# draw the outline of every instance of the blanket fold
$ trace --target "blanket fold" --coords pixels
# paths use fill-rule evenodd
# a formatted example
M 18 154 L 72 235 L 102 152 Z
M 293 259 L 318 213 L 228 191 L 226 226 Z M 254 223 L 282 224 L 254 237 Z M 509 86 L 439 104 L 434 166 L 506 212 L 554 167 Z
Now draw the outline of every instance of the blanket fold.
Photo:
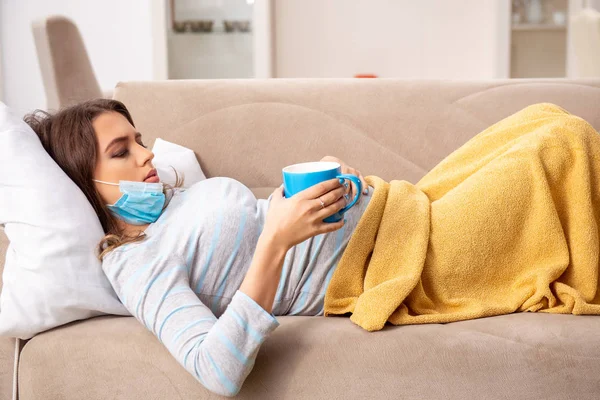
M 375 175 L 364 178 L 374 189 L 372 198 L 333 274 L 325 295 L 324 316 L 352 313 L 350 320 L 368 331 L 381 330 L 387 322 L 395 325 L 425 323 L 443 323 L 524 311 L 553 313 L 600 314 L 599 261 L 600 181 L 600 136 L 589 123 L 553 104 L 543 103 L 529 106 L 484 130 L 448 156 L 415 185 L 403 180 L 385 181 Z

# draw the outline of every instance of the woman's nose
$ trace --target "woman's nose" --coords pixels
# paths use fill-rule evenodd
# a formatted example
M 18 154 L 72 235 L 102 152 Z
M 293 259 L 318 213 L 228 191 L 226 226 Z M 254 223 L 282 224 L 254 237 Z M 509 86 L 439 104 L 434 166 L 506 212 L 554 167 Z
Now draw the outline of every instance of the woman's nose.
M 142 166 L 149 162 L 150 161 L 154 158 L 154 153 L 150 150 L 146 148 L 143 148 L 141 163 Z

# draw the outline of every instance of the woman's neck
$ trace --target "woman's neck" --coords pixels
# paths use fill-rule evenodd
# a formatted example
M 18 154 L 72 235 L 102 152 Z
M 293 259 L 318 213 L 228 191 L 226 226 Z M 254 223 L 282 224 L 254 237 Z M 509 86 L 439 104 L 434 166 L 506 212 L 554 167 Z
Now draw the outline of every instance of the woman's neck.
M 132 238 L 139 236 L 149 225 L 150 224 L 138 225 L 129 224 L 121 220 L 118 220 L 118 225 L 122 233 L 126 236 Z

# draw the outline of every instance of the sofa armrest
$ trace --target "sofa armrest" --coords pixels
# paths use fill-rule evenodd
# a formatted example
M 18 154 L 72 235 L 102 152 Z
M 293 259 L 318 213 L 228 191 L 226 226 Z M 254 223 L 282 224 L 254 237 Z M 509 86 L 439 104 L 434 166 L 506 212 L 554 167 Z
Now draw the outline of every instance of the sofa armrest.
M 8 400 L 13 399 L 13 381 L 15 369 L 15 351 L 16 339 L 11 337 L 0 336 L 0 400 Z

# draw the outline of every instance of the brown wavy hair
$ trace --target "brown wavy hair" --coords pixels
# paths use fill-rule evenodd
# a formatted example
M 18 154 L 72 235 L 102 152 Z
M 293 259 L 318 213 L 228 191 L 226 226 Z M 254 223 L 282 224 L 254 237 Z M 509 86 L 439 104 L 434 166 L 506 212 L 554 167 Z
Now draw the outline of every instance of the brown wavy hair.
M 116 217 L 112 215 L 104 203 L 93 182 L 93 176 L 98 152 L 96 135 L 92 123 L 100 115 L 107 112 L 116 112 L 122 115 L 135 127 L 132 117 L 124 104 L 120 101 L 107 99 L 95 99 L 64 108 L 53 114 L 41 110 L 37 110 L 25 116 L 24 120 L 36 133 L 46 151 L 59 166 L 82 191 L 92 206 L 100 221 L 105 235 L 98 245 L 97 251 L 100 261 L 110 251 L 122 245 L 143 240 L 146 235 L 142 232 L 136 237 L 126 236 L 123 231 L 119 228 Z M 184 183 L 175 170 L 176 178 L 175 187 L 179 187 Z M 165 184 L 163 191 L 172 190 L 171 186 Z M 168 206 L 168 200 L 164 206 Z

